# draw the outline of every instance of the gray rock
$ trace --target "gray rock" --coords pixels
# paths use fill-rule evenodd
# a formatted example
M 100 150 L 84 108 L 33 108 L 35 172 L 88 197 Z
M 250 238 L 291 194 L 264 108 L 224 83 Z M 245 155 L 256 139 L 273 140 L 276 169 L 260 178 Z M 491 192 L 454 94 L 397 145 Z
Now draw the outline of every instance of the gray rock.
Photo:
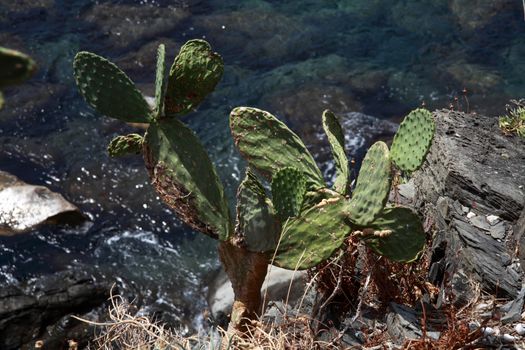
M 498 239 L 503 239 L 505 238 L 506 230 L 506 226 L 504 222 L 499 222 L 498 224 L 494 224 L 496 225 L 490 227 L 490 234 L 493 238 Z
M 408 339 L 420 339 L 423 335 L 421 324 L 422 313 L 418 312 L 412 308 L 406 307 L 406 306 L 394 303 L 390 303 L 390 311 L 386 314 L 387 331 L 395 342 L 399 344 L 403 343 Z M 435 329 L 433 325 L 427 322 L 426 329 L 426 333 L 427 337 L 437 340 L 441 333 Z M 427 319 L 430 319 L 429 315 L 427 313 Z
M 516 298 L 507 303 L 499 309 L 504 313 L 501 319 L 502 323 L 506 323 L 515 322 L 521 320 L 521 316 L 523 309 L 525 298 L 525 285 Z
M 83 222 L 87 219 L 79 210 L 78 208 L 63 198 L 60 194 L 53 192 L 47 188 L 42 186 L 36 186 L 25 183 L 14 176 L 5 172 L 0 171 L 0 235 L 7 235 L 25 231 L 43 223 L 64 224 L 78 224 Z
M 486 221 L 485 217 L 479 216 L 475 216 L 471 218 L 470 219 L 470 223 L 474 226 L 484 231 L 490 231 L 490 226 L 488 222 Z
M 492 226 L 500 222 L 500 218 L 498 216 L 494 215 L 488 215 L 486 218 L 490 225 Z
M 413 181 L 411 178 L 410 181 L 406 183 L 397 186 L 397 190 L 393 190 L 390 194 L 389 201 L 398 204 L 407 206 L 411 206 L 415 200 L 416 191 L 414 185 Z
M 72 330 L 77 340 L 79 335 L 83 333 L 85 337 L 94 331 L 87 332 L 87 326 L 79 321 L 70 318 L 70 314 L 82 315 L 104 304 L 109 296 L 111 285 L 95 274 L 84 269 L 65 271 L 33 280 L 19 286 L 15 285 L 5 286 L 0 290 L 0 349 L 11 350 L 23 348 L 33 348 L 32 344 L 37 340 L 44 340 L 46 348 L 53 349 L 63 348 L 68 336 Z M 102 313 L 107 311 L 102 308 Z
M 262 288 L 261 294 L 266 306 L 271 301 L 282 301 L 287 302 L 290 306 L 294 305 L 304 293 L 306 281 L 306 271 L 295 271 L 287 270 L 270 265 L 268 268 L 268 273 Z M 212 316 L 217 323 L 222 324 L 227 324 L 233 303 L 234 295 L 230 282 L 225 272 L 221 269 L 209 288 L 208 297 L 208 305 Z
M 516 297 L 521 287 L 523 272 L 512 261 L 520 232 L 525 228 L 525 218 L 517 222 L 525 207 L 525 194 L 522 187 L 525 183 L 525 141 L 517 137 L 506 137 L 498 130 L 497 119 L 478 115 L 469 115 L 452 111 L 443 110 L 434 112 L 436 120 L 436 134 L 427 159 L 421 170 L 415 174 L 414 181 L 418 193 L 416 206 L 426 209 L 436 226 L 436 234 L 433 241 L 433 255 L 430 269 L 433 284 L 443 286 L 445 279 L 450 281 L 460 271 L 471 280 L 479 282 L 483 290 L 496 291 L 502 296 Z M 484 218 L 488 215 L 497 215 L 501 220 L 500 224 L 510 227 L 516 225 L 513 231 L 502 237 L 501 226 L 492 232 L 501 239 L 495 240 L 489 233 L 491 228 Z M 472 208 L 478 215 L 468 219 L 463 212 L 454 209 L 457 205 Z M 440 197 L 444 198 L 450 210 L 443 210 L 443 198 L 439 209 L 435 204 Z M 469 291 L 465 290 L 463 300 L 468 300 Z M 500 157 L 502 153 L 508 154 L 508 158 Z

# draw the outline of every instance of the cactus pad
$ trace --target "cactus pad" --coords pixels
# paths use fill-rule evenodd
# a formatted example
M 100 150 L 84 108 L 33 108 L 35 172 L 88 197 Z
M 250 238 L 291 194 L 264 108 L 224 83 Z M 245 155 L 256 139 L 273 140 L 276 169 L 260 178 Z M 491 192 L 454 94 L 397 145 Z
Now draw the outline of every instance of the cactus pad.
M 143 141 L 143 137 L 138 134 L 129 134 L 125 136 L 118 136 L 112 140 L 108 146 L 108 152 L 111 157 L 118 157 L 130 154 L 140 154 L 142 151 Z
M 156 70 L 155 93 L 155 112 L 154 119 L 158 120 L 160 117 L 164 115 L 164 102 L 166 86 L 165 71 L 165 48 L 164 44 L 160 44 L 157 50 L 157 63 Z
M 247 249 L 253 252 L 273 252 L 278 242 L 280 234 L 280 225 L 276 217 L 271 201 L 267 198 L 263 187 L 253 172 L 248 167 L 245 178 L 238 188 L 237 197 L 237 217 L 236 236 L 242 240 Z
M 230 113 L 230 127 L 235 144 L 244 158 L 263 175 L 271 179 L 280 169 L 287 167 L 294 167 L 305 175 L 308 189 L 317 189 L 325 186 L 321 173 L 313 158 L 299 137 L 294 133 L 282 122 L 268 112 L 254 108 L 246 107 L 237 107 Z
M 427 109 L 416 109 L 407 116 L 400 125 L 392 143 L 391 152 L 392 161 L 400 169 L 407 172 L 412 172 L 416 170 L 421 166 L 430 147 L 434 135 L 435 125 L 432 115 Z
M 32 76 L 36 70 L 36 64 L 30 57 L 18 51 L 1 47 L 0 48 L 0 88 L 10 85 L 18 84 Z
M 390 174 L 391 166 L 388 147 L 384 142 L 380 141 L 370 147 L 363 161 L 359 174 L 355 190 L 346 210 L 350 220 L 357 225 L 361 226 L 365 226 L 374 221 L 375 217 L 384 209 L 389 194 L 391 179 Z
M 223 240 L 228 239 L 232 231 L 229 210 L 222 185 L 205 149 L 191 129 L 187 127 L 177 119 L 163 119 L 157 123 L 151 124 L 146 134 L 144 144 L 144 159 L 153 185 L 160 196 L 178 215 L 181 220 L 193 228 L 211 236 Z
M 181 116 L 189 112 L 202 102 L 205 97 L 213 91 L 222 77 L 224 69 L 223 61 L 220 55 L 212 50 L 209 44 L 203 40 L 191 40 L 183 45 L 170 70 L 165 102 L 166 116 L 173 116 L 177 115 Z
M 303 212 L 300 217 L 295 218 L 288 221 L 284 225 L 274 264 L 287 269 L 297 269 L 301 270 L 310 268 L 317 265 L 331 256 L 336 250 L 342 246 L 346 236 L 350 233 L 351 229 L 345 221 L 343 210 L 346 205 L 346 200 L 341 195 L 340 197 L 327 199 L 315 206 Z
M 411 262 L 417 259 L 424 247 L 426 238 L 421 221 L 420 217 L 410 209 L 402 207 L 389 207 L 384 210 L 368 227 L 374 230 L 387 232 L 381 236 L 375 235 L 363 236 L 363 242 L 378 254 L 399 262 Z
M 331 147 L 333 156 L 335 161 L 336 173 L 336 177 L 333 188 L 337 192 L 344 195 L 347 194 L 349 177 L 350 177 L 348 160 L 346 155 L 344 143 L 344 134 L 341 126 L 336 116 L 330 110 L 325 110 L 322 117 L 323 127 Z
M 73 67 L 77 85 L 81 93 L 87 102 L 100 113 L 127 122 L 150 122 L 150 108 L 142 95 L 137 89 L 132 81 L 116 65 L 102 57 L 90 52 L 79 52 L 75 57 Z
M 306 177 L 298 170 L 291 167 L 287 167 L 278 171 L 273 178 L 271 183 L 272 197 L 275 208 L 281 220 L 284 221 L 290 217 L 295 217 L 299 215 L 306 191 Z

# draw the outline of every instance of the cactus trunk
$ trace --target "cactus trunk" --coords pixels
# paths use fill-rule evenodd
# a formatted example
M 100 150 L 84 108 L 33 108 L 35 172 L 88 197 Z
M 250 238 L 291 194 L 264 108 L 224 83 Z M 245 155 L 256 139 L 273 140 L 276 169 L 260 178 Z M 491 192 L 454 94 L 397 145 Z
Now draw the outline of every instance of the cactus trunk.
M 234 300 L 228 332 L 236 331 L 245 332 L 249 326 L 251 320 L 255 320 L 262 310 L 261 299 L 261 288 L 266 276 L 269 260 L 266 254 L 253 252 L 238 247 L 227 241 L 224 241 L 219 244 L 219 253 L 220 259 L 231 282 L 234 292 Z

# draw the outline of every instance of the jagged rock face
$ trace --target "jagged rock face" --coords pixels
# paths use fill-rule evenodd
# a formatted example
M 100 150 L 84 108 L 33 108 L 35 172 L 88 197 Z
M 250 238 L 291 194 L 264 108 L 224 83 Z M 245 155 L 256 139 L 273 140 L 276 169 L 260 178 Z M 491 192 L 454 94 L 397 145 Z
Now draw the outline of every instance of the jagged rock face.
M 46 223 L 67 224 L 77 224 L 87 220 L 76 206 L 65 200 L 63 196 L 50 190 L 43 186 L 36 186 L 25 183 L 14 176 L 8 173 L 0 171 L 0 235 L 9 235 L 26 231 L 40 224 Z
M 76 338 L 80 342 L 80 336 L 87 338 L 91 334 L 87 329 L 85 324 L 70 318 L 69 314 L 82 315 L 104 305 L 110 293 L 111 283 L 105 280 L 92 271 L 82 270 L 74 270 L 64 271 L 48 276 L 43 276 L 22 285 L 14 285 L 4 286 L 0 291 L 0 349 L 11 350 L 23 348 L 32 348 L 35 340 L 43 340 L 46 348 L 53 349 L 63 348 L 68 339 Z M 102 307 L 100 313 L 107 312 Z
M 417 204 L 428 209 L 428 217 L 435 222 L 437 231 L 433 241 L 433 252 L 430 278 L 437 284 L 452 283 L 452 287 L 458 286 L 456 302 L 460 304 L 467 302 L 471 291 L 469 281 L 479 282 L 482 288 L 502 295 L 515 297 L 520 290 L 523 273 L 516 256 L 520 233 L 525 225 L 516 225 L 520 216 L 524 217 L 525 195 L 525 141 L 517 137 L 505 137 L 497 127 L 497 118 L 466 114 L 447 110 L 434 112 L 436 119 L 436 133 L 431 150 L 423 167 L 415 176 L 414 181 L 417 191 Z

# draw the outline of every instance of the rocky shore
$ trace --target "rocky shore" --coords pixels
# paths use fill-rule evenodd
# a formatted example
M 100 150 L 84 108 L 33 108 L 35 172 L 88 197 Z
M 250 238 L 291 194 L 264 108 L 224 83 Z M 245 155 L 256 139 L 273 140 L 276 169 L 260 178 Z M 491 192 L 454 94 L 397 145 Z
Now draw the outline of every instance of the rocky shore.
M 431 236 L 430 244 L 422 259 L 428 262 L 424 277 L 435 289 L 421 290 L 421 303 L 389 302 L 384 313 L 378 314 L 372 300 L 355 300 L 346 317 L 335 316 L 329 305 L 334 298 L 321 289 L 311 286 L 305 273 L 292 273 L 275 269 L 267 283 L 269 307 L 263 319 L 278 323 L 283 322 L 282 311 L 314 314 L 318 322 L 334 324 L 318 334 L 322 338 L 338 337 L 342 347 L 363 347 L 378 330 L 388 335 L 383 342 L 393 349 L 400 348 L 410 339 L 420 339 L 423 335 L 438 342 L 447 331 L 447 310 L 471 310 L 468 326 L 473 332 L 477 329 L 481 332 L 475 342 L 480 346 L 500 345 L 508 349 L 517 349 L 525 343 L 523 317 L 525 295 L 523 263 L 525 256 L 525 141 L 517 137 L 504 136 L 499 131 L 496 118 L 447 110 L 435 111 L 436 134 L 430 153 L 422 169 L 415 174 L 413 180 L 400 186 L 397 194 L 392 194 L 392 199 L 413 207 L 424 215 L 426 228 Z M 86 325 L 69 316 L 80 315 L 90 319 L 103 320 L 111 282 L 94 270 L 78 268 L 12 285 L 4 285 L 0 290 L 0 348 L 5 349 L 30 348 L 37 339 L 45 340 L 47 348 L 58 349 L 66 338 L 85 342 L 92 333 Z M 219 275 L 209 287 L 209 308 L 213 320 L 224 325 L 232 298 L 228 280 Z M 301 300 L 301 309 L 293 308 L 296 300 Z M 423 313 L 432 321 L 422 324 Z M 288 290 L 290 280 L 294 281 L 292 288 Z M 21 185 L 4 174 L 14 184 Z M 282 304 L 288 297 L 289 305 Z M 310 290 L 305 294 L 307 284 Z

